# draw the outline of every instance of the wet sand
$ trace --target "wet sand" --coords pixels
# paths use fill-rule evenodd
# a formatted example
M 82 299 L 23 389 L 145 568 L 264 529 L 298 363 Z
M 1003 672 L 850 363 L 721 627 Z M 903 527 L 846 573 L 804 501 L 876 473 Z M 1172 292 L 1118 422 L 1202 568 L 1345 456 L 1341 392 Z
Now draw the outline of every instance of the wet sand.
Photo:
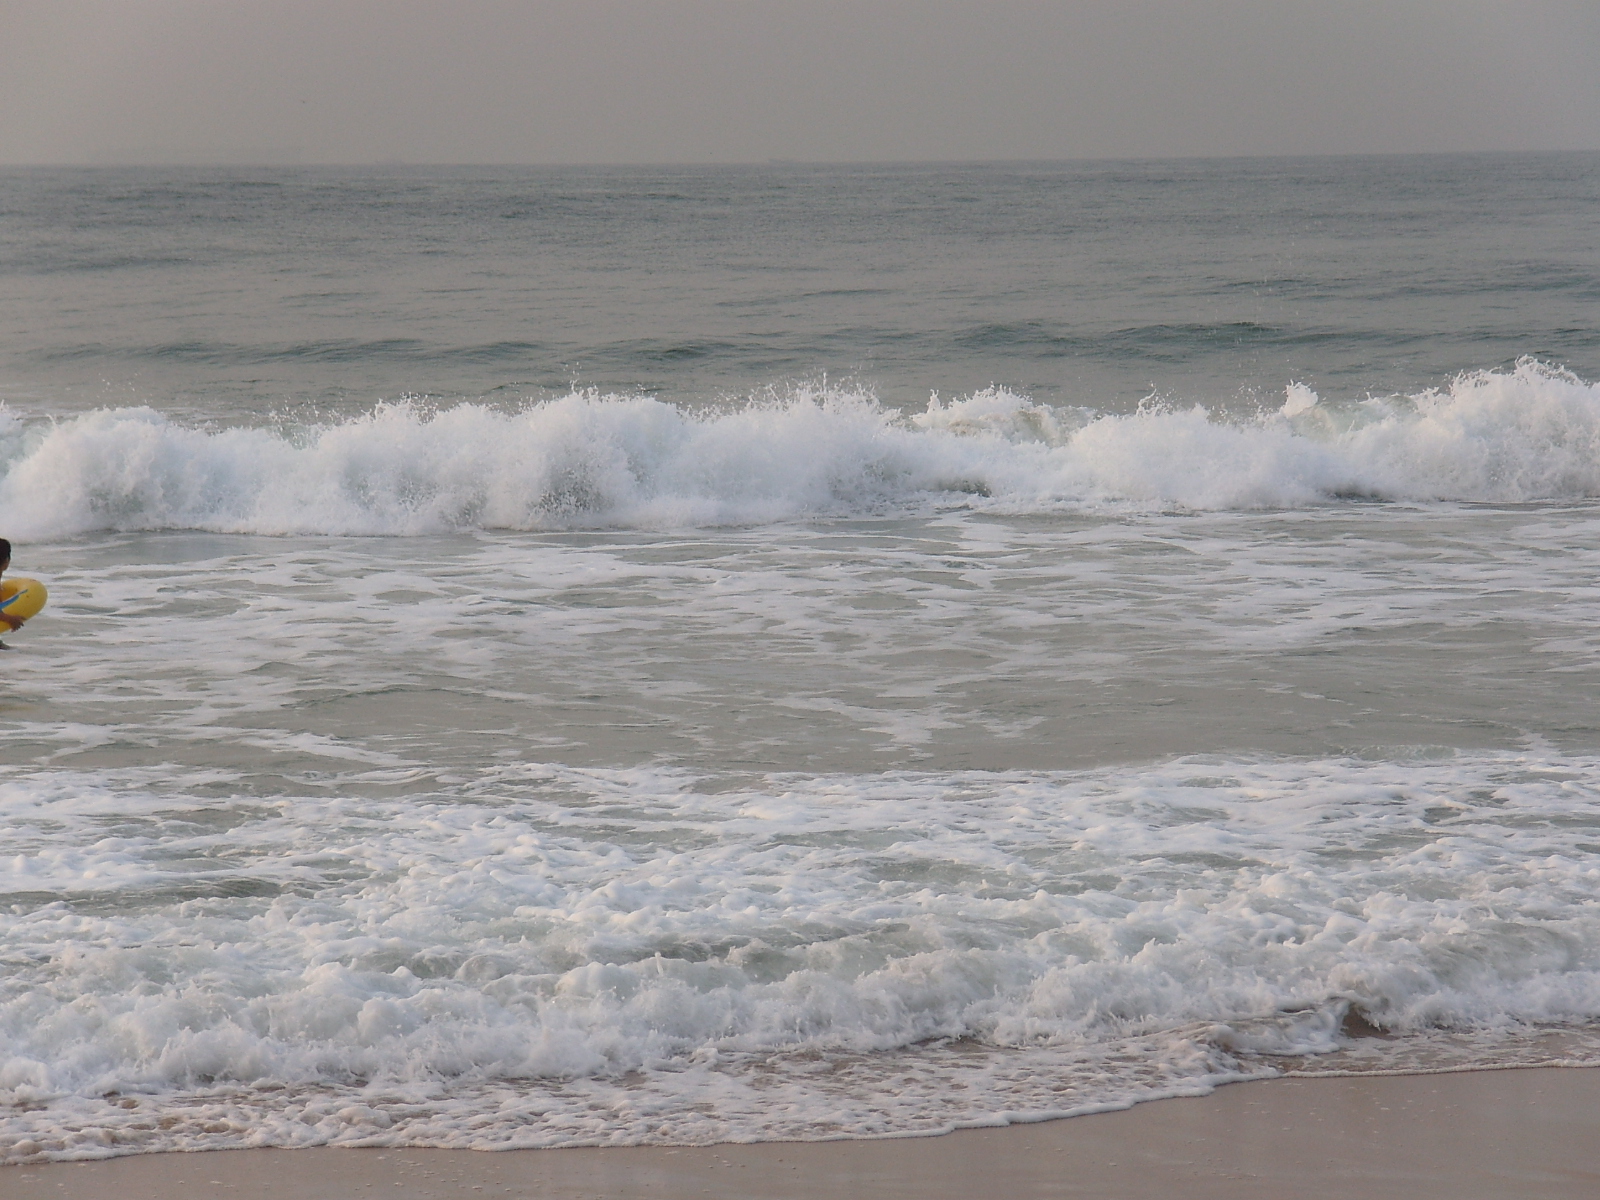
M 1152 1102 L 1121 1112 L 927 1138 L 738 1146 L 543 1150 L 494 1153 L 432 1150 L 260 1150 L 156 1155 L 0 1169 L 0 1195 L 7 1200 L 187 1200 L 191 1197 L 426 1200 L 460 1198 L 784 1200 L 861 1197 L 961 1200 L 972 1198 L 1096 1197 L 1105 1200 L 1514 1200 L 1600 1197 L 1600 1068 L 1518 1070 L 1423 1076 L 1280 1080 L 1232 1085 L 1204 1098 Z

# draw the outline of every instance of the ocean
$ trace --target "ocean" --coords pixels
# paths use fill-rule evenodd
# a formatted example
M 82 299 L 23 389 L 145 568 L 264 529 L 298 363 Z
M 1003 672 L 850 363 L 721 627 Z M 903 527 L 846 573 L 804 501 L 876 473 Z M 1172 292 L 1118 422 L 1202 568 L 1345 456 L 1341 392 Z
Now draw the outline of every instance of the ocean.
M 8 1162 L 248 1145 L 556 1146 L 879 1137 L 1061 1117 L 1268 1076 L 1600 1061 L 1600 155 L 1559 154 L 900 166 L 0 170 L 0 529 L 52 600 L 0 657 L 0 1154 Z

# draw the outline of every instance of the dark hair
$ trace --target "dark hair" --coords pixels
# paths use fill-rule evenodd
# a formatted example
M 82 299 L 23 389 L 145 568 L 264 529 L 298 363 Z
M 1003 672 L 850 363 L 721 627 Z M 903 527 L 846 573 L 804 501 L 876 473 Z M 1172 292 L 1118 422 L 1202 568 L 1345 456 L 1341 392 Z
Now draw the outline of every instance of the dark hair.
M 0 537 L 0 564 L 8 563 L 10 559 L 12 547 L 10 542 L 6 539 Z

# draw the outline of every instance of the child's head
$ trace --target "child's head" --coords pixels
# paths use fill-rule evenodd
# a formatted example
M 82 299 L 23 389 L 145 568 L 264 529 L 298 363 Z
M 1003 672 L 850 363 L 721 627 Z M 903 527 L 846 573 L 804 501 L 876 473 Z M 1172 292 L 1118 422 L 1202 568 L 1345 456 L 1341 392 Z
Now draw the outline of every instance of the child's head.
M 9 566 L 11 555 L 11 543 L 4 538 L 0 538 L 0 571 L 5 570 Z

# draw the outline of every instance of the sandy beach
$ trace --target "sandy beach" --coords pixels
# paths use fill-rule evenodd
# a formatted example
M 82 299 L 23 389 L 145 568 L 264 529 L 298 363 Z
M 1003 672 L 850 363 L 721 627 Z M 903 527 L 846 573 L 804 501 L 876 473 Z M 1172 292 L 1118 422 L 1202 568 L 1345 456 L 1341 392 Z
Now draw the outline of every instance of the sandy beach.
M 0 1178 L 6 1200 L 102 1200 L 168 1200 L 172 1197 L 278 1197 L 318 1200 L 381 1196 L 396 1200 L 509 1196 L 553 1200 L 709 1197 L 713 1200 L 908 1197 L 945 1200 L 984 1196 L 1295 1200 L 1487 1200 L 1588 1198 L 1600 1193 L 1600 1069 L 1525 1069 L 1437 1075 L 1277 1080 L 1228 1086 L 1205 1098 L 1157 1101 L 1123 1111 L 1000 1129 L 967 1130 L 940 1137 L 840 1142 L 488 1152 L 426 1150 L 261 1150 L 144 1156 L 10 1168 Z

